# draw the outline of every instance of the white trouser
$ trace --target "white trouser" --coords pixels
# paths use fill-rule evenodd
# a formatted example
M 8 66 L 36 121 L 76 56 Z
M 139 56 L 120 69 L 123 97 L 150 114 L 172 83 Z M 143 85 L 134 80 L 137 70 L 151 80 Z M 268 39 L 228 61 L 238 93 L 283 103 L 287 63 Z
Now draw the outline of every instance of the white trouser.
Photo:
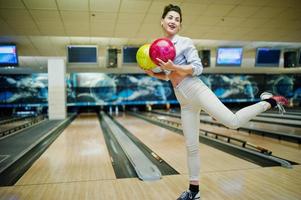
M 185 137 L 187 150 L 187 158 L 189 174 L 191 181 L 199 181 L 200 165 L 199 140 L 200 110 L 202 109 L 212 117 L 224 125 L 232 129 L 236 129 L 243 125 L 247 122 L 252 118 L 261 113 L 265 111 L 269 108 L 270 104 L 264 101 L 259 102 L 255 104 L 244 108 L 235 113 L 235 114 L 227 108 L 205 84 L 197 77 L 187 77 L 183 80 L 182 80 L 176 88 L 174 88 L 175 94 L 180 104 L 181 110 L 181 117 L 183 132 Z

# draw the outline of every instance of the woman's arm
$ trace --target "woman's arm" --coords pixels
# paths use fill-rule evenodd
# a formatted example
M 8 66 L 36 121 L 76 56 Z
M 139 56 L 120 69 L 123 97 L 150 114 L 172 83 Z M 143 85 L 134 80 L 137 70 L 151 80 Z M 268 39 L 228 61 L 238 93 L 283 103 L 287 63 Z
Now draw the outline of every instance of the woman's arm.
M 169 60 L 165 62 L 158 58 L 156 58 L 159 64 L 159 66 L 162 70 L 166 70 L 175 71 L 180 74 L 186 76 L 184 75 L 188 75 L 197 76 L 201 74 L 203 70 L 203 67 L 200 58 L 199 58 L 197 50 L 193 44 L 192 39 L 188 39 L 183 42 L 184 49 L 182 53 L 185 59 L 184 65 L 178 65 L 173 63 L 173 61 Z
M 194 66 L 190 64 L 191 65 L 176 65 L 170 60 L 169 60 L 166 62 L 163 61 L 158 58 L 157 59 L 159 62 L 159 66 L 162 70 L 166 70 L 175 71 L 182 75 L 186 75 L 188 74 L 193 75 L 194 71 Z
M 144 70 L 148 75 L 162 80 L 168 81 L 169 79 L 167 75 L 166 76 L 165 72 L 155 73 L 151 70 Z
M 185 75 L 190 74 L 188 75 L 193 75 L 194 71 L 194 69 L 193 65 L 176 65 L 174 66 L 175 70 L 176 71 L 180 74 Z

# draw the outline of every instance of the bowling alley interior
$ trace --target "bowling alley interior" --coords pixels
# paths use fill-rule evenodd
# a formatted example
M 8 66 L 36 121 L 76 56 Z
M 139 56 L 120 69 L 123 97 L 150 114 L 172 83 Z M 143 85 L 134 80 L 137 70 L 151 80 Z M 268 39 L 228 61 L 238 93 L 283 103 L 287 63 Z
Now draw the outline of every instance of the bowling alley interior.
M 301 200 L 301 1 L 295 0 L 82 0 L 0 0 L 0 200 L 169 200 L 184 199 L 182 192 L 188 190 L 190 180 L 188 133 L 195 126 L 199 164 L 199 198 L 193 197 L 188 199 L 215 200 Z M 229 127 L 219 120 L 227 114 L 222 110 L 212 115 L 213 99 L 208 99 L 205 108 L 198 104 L 200 112 L 196 112 L 196 120 L 188 121 L 188 125 L 184 126 L 185 102 L 194 102 L 187 95 L 203 97 L 201 89 L 195 92 L 183 91 L 179 99 L 180 86 L 188 79 L 204 84 L 232 113 L 250 112 L 253 105 L 266 105 L 271 106 L 253 116 L 237 128 Z M 163 31 L 163 8 L 170 4 L 181 7 L 181 22 L 169 20 L 168 25 L 173 32 L 178 27 L 177 37 L 181 36 L 177 42 Z M 179 58 L 183 53 L 179 42 L 182 37 L 191 41 L 192 52 L 202 69 L 198 75 L 185 53 L 185 66 L 178 63 Z M 189 67 L 189 72 L 181 73 L 171 69 L 166 66 Z M 174 73 L 178 77 L 185 77 L 174 86 Z M 162 73 L 166 80 L 155 77 Z M 268 100 L 260 94 L 269 94 Z M 158 63 L 158 58 L 164 60 Z

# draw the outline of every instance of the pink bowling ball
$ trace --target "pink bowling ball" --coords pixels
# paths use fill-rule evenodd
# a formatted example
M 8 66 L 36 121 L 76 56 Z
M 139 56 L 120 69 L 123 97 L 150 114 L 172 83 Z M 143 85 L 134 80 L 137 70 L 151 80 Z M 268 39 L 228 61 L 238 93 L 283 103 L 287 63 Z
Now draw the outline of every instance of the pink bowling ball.
M 156 58 L 158 58 L 165 62 L 166 62 L 169 60 L 173 61 L 176 55 L 176 51 L 175 47 L 169 38 L 159 38 L 152 43 L 150 47 L 149 52 L 150 57 L 155 64 L 158 65 L 160 65 L 159 64 Z

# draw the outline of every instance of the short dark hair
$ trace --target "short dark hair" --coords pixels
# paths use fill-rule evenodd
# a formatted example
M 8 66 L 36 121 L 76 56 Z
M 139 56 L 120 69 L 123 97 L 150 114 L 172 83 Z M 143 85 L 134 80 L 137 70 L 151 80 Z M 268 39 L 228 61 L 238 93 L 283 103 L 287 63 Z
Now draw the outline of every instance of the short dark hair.
M 182 17 L 181 8 L 179 6 L 170 4 L 166 6 L 165 7 L 162 15 L 162 19 L 164 19 L 169 11 L 174 11 L 178 13 L 179 13 L 180 17 L 180 22 L 182 22 Z

